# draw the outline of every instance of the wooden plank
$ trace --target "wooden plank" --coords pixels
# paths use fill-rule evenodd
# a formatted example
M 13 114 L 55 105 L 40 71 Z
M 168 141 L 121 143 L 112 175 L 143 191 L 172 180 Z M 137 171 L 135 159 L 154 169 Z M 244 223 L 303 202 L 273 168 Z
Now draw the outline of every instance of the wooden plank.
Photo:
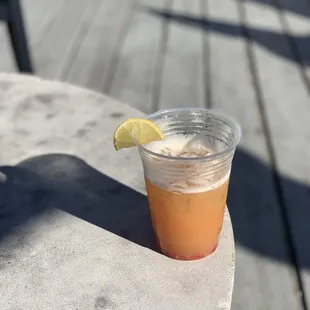
M 279 0 L 279 6 L 282 12 L 283 16 L 282 21 L 290 37 L 291 43 L 291 48 L 293 52 L 293 61 L 301 63 L 303 67 L 302 69 L 304 74 L 305 74 L 307 86 L 310 90 L 310 58 L 309 51 L 310 23 L 309 19 L 310 13 L 310 4 L 308 0 L 291 1 L 289 0 Z M 298 14 L 292 14 L 289 10 L 295 11 Z
M 180 23 L 178 19 L 169 18 L 169 14 L 159 11 L 157 15 L 162 17 L 166 17 L 169 21 L 167 49 L 165 56 L 162 76 L 161 91 L 159 101 L 159 108 L 167 108 L 191 106 L 196 107 L 205 105 L 205 96 L 202 47 L 203 43 L 202 33 L 201 29 L 193 28 L 188 25 Z M 177 15 L 182 18 L 183 15 L 190 15 L 194 17 L 201 17 L 199 1 L 195 0 L 190 1 L 184 0 L 174 0 L 171 12 L 172 15 Z
M 67 76 L 63 78 L 72 83 L 88 87 L 101 92 L 107 80 L 109 71 L 109 65 L 111 64 L 118 39 L 122 31 L 122 29 L 127 23 L 128 14 L 132 11 L 132 1 L 122 0 L 117 1 L 113 0 L 105 0 L 102 5 L 90 29 L 73 62 Z
M 258 77 L 262 94 L 263 106 L 270 133 L 270 137 L 275 159 L 274 163 L 279 174 L 279 188 L 282 200 L 283 209 L 288 221 L 287 225 L 292 234 L 292 250 L 293 260 L 296 254 L 297 263 L 301 271 L 301 281 L 305 291 L 305 296 L 309 304 L 310 290 L 310 276 L 308 271 L 310 259 L 310 253 L 307 239 L 310 234 L 310 227 L 308 221 L 309 215 L 309 185 L 310 165 L 308 160 L 310 153 L 310 149 L 305 146 L 309 145 L 310 129 L 309 123 L 310 107 L 309 96 L 305 87 L 297 65 L 278 54 L 271 51 L 268 45 L 272 43 L 283 53 L 289 55 L 291 51 L 287 38 L 281 34 L 281 26 L 276 12 L 259 7 L 245 1 L 249 32 L 253 43 L 252 47 L 255 57 Z M 272 42 L 265 40 L 265 44 L 258 40 L 269 34 L 263 34 L 256 29 L 262 22 L 265 27 L 276 29 L 274 30 L 281 35 L 274 36 Z M 264 16 L 263 22 L 260 16 Z
M 57 15 L 67 0 L 52 0 L 54 1 L 46 0 L 23 0 L 21 1 L 26 28 L 28 34 L 29 44 L 31 46 L 35 49 L 35 45 L 46 36 L 49 30 L 53 23 L 56 19 Z
M 67 53 L 58 73 L 57 78 L 64 80 L 64 77 L 67 76 L 72 64 L 72 60 L 75 59 L 81 45 L 86 37 L 95 17 L 96 17 L 97 13 L 101 6 L 103 0 L 93 0 L 92 6 L 88 6 L 82 19 L 81 20 L 77 30 L 74 35 L 70 48 Z
M 210 56 L 211 98 L 212 108 L 220 109 L 237 119 L 243 128 L 243 137 L 233 165 L 228 205 L 232 218 L 236 244 L 236 265 L 235 282 L 232 309 L 244 310 L 273 309 L 282 310 L 301 309 L 298 298 L 295 294 L 295 281 L 292 276 L 293 270 L 289 267 L 285 236 L 279 206 L 271 172 L 269 167 L 270 161 L 261 118 L 257 104 L 256 92 L 254 88 L 248 58 L 247 47 L 240 24 L 240 17 L 238 4 L 234 1 L 220 0 L 209 0 L 207 5 L 206 12 L 207 23 L 199 24 L 208 30 L 208 52 Z M 271 257 L 275 251 L 286 263 L 278 262 L 276 257 Z
M 7 31 L 5 23 L 1 23 L 0 26 L 0 51 L 1 55 L 0 60 L 0 71 L 7 72 L 13 72 L 16 70 L 13 56 Z
M 163 19 L 159 18 L 150 13 L 152 9 L 161 10 L 165 9 L 166 0 L 141 0 L 137 5 L 129 31 L 125 39 L 118 66 L 115 71 L 115 75 L 112 86 L 109 94 L 122 101 L 127 102 L 146 113 L 151 113 L 156 105 L 154 96 L 156 76 L 161 65 L 160 63 L 163 41 L 163 31 L 164 23 Z
M 57 20 L 48 33 L 46 37 L 36 48 L 33 52 L 36 60 L 37 69 L 39 76 L 53 78 L 58 77 L 59 74 L 68 54 L 74 45 L 74 41 L 79 32 L 79 27 L 81 22 L 85 17 L 86 22 L 92 12 L 97 8 L 99 4 L 97 0 L 88 1 L 80 0 L 68 0 L 66 4 L 58 15 Z
M 51 23 L 55 18 L 55 15 L 61 7 L 66 0 L 56 0 L 52 1 L 46 0 L 39 1 L 29 0 L 22 0 L 21 3 L 25 26 L 27 34 L 30 52 L 33 57 L 32 49 L 33 51 L 36 47 L 35 46 L 38 41 L 44 36 L 45 36 Z M 9 36 L 7 32 L 6 25 L 3 23 L 1 23 L 0 40 L 0 49 L 1 53 L 0 64 L 0 70 L 2 71 L 11 72 L 18 71 L 15 64 L 14 56 L 10 43 Z

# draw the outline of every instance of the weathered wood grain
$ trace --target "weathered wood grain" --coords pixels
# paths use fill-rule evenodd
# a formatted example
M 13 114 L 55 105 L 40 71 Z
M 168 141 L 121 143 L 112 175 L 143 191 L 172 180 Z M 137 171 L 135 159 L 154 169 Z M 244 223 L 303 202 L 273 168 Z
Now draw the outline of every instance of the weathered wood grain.
M 203 53 L 202 49 L 203 43 L 202 29 L 195 28 L 181 22 L 183 16 L 190 15 L 196 17 L 201 17 L 200 3 L 198 0 L 188 1 L 173 1 L 171 11 L 157 11 L 158 18 L 167 18 L 169 22 L 167 47 L 165 57 L 159 99 L 159 108 L 180 107 L 188 106 L 193 107 L 205 106 L 205 101 L 204 74 L 203 67 Z
M 310 257 L 309 247 L 305 246 L 310 232 L 307 219 L 309 215 L 309 185 L 310 165 L 306 158 L 310 156 L 309 149 L 305 146 L 309 144 L 310 130 L 309 122 L 310 108 L 309 96 L 298 67 L 295 63 L 289 60 L 293 57 L 290 42 L 282 32 L 282 26 L 276 11 L 259 8 L 245 1 L 246 15 L 246 20 L 252 42 L 252 47 L 256 64 L 257 75 L 262 95 L 262 111 L 265 116 L 270 137 L 270 147 L 273 153 L 274 166 L 278 174 L 278 189 L 283 212 L 283 217 L 286 221 L 286 228 L 290 234 L 288 242 L 293 262 L 297 259 L 297 266 L 301 273 L 301 280 L 307 298 L 310 292 L 310 278 L 308 272 Z M 262 23 L 260 14 L 264 15 L 264 27 L 270 29 L 262 32 L 257 29 Z M 283 52 L 278 53 L 273 48 L 275 47 Z M 277 35 L 270 35 L 271 31 Z M 296 295 L 303 293 L 297 291 Z M 288 56 L 283 58 L 283 54 Z
M 61 71 L 61 69 L 66 61 L 71 61 L 66 57 L 70 56 L 71 49 L 74 48 L 75 37 L 78 35 L 80 26 L 82 21 L 89 18 L 88 13 L 92 11 L 94 12 L 98 6 L 100 1 L 94 0 L 90 1 L 76 0 L 68 0 L 65 5 L 60 11 L 57 16 L 57 20 L 53 23 L 52 27 L 43 40 L 33 49 L 33 53 L 37 69 L 37 74 L 42 77 L 57 78 Z
M 229 199 L 229 207 L 231 211 L 236 243 L 236 269 L 235 286 L 232 309 L 256 309 L 300 309 L 298 297 L 294 296 L 295 282 L 291 275 L 292 269 L 287 262 L 289 260 L 280 209 L 270 168 L 270 157 L 266 143 L 266 139 L 261 117 L 257 103 L 257 92 L 255 88 L 250 65 L 246 39 L 244 35 L 238 3 L 234 1 L 216 0 L 209 0 L 206 10 L 206 15 L 208 28 L 211 77 L 211 106 L 231 115 L 239 121 L 243 130 L 243 137 L 233 165 L 232 175 Z M 276 257 L 271 257 L 274 252 L 286 262 L 278 262 Z
M 109 0 L 103 2 L 84 41 L 81 46 L 72 64 L 67 76 L 65 79 L 72 83 L 87 87 L 102 92 L 105 85 L 109 79 L 109 69 L 113 61 L 114 53 L 117 51 L 118 45 L 123 43 L 119 39 L 119 37 L 126 26 L 128 22 L 128 17 L 132 9 L 133 2 L 126 0 L 117 1 L 113 0 Z
M 310 52 L 309 54 L 310 46 L 310 23 L 309 19 L 310 15 L 310 2 L 306 0 L 293 1 L 287 0 L 279 0 L 277 3 L 281 12 L 282 18 L 281 20 L 289 37 L 292 52 L 291 55 L 292 56 L 291 60 L 296 63 L 300 63 L 302 72 L 300 73 L 305 75 L 305 81 L 307 84 L 309 91 L 310 89 Z
M 162 66 L 163 57 L 162 56 L 164 43 L 164 20 L 153 15 L 151 10 L 166 10 L 166 0 L 160 0 L 155 1 L 145 0 L 140 0 L 136 5 L 133 18 L 122 48 L 119 61 L 115 69 L 115 75 L 113 79 L 110 91 L 110 95 L 121 100 L 129 103 L 139 109 L 147 113 L 153 112 L 156 107 L 156 87 L 155 83 L 158 82 L 158 75 L 161 75 L 160 70 Z

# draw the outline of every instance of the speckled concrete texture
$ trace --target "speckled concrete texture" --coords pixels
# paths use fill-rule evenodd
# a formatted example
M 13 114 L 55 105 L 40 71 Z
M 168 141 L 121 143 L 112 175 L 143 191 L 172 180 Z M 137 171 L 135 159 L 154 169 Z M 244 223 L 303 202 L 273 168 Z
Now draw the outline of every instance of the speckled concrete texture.
M 164 256 L 156 250 L 146 199 L 141 165 L 137 151 L 133 149 L 115 153 L 112 144 L 112 135 L 116 125 L 125 118 L 144 116 L 141 112 L 102 95 L 76 87 L 56 82 L 43 81 L 37 78 L 19 75 L 0 74 L 0 161 L 0 310 L 15 309 L 83 309 L 146 309 L 225 310 L 230 308 L 234 274 L 234 246 L 232 229 L 228 211 L 226 214 L 219 247 L 213 255 L 202 260 L 191 262 L 174 261 Z

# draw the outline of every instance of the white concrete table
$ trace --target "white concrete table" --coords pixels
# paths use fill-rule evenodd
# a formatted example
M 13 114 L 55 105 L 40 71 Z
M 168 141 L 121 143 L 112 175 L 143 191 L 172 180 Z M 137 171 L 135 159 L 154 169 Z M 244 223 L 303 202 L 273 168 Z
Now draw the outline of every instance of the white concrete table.
M 202 260 L 190 262 L 172 260 L 157 252 L 149 216 L 140 161 L 136 150 L 113 152 L 112 137 L 115 126 L 123 119 L 130 117 L 143 117 L 142 113 L 103 95 L 61 83 L 44 81 L 36 78 L 18 75 L 0 74 L 0 144 L 1 148 L 0 187 L 0 309 L 80 309 L 149 309 L 196 309 L 230 309 L 234 275 L 234 246 L 232 229 L 228 211 L 226 215 L 219 246 L 213 255 Z

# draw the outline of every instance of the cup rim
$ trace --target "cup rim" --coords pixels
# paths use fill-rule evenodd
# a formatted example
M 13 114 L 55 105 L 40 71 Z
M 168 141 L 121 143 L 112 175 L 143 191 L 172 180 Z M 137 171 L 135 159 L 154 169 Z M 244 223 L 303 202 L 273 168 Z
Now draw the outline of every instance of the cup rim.
M 151 120 L 158 115 L 182 111 L 187 111 L 198 112 L 203 111 L 222 119 L 227 122 L 230 127 L 236 128 L 237 133 L 237 137 L 235 141 L 232 145 L 227 148 L 223 150 L 206 156 L 194 157 L 186 157 L 188 158 L 181 157 L 169 156 L 157 153 L 150 150 L 145 147 L 141 144 L 139 144 L 137 140 L 133 137 L 136 144 L 141 150 L 149 155 L 160 158 L 166 160 L 177 161 L 182 162 L 186 161 L 187 162 L 206 161 L 215 159 L 229 153 L 231 151 L 238 145 L 241 139 L 242 133 L 241 127 L 238 122 L 229 116 L 226 115 L 217 110 L 213 110 L 204 108 L 196 108 L 186 107 L 184 108 L 180 108 L 164 109 L 150 114 L 146 116 L 146 119 Z

